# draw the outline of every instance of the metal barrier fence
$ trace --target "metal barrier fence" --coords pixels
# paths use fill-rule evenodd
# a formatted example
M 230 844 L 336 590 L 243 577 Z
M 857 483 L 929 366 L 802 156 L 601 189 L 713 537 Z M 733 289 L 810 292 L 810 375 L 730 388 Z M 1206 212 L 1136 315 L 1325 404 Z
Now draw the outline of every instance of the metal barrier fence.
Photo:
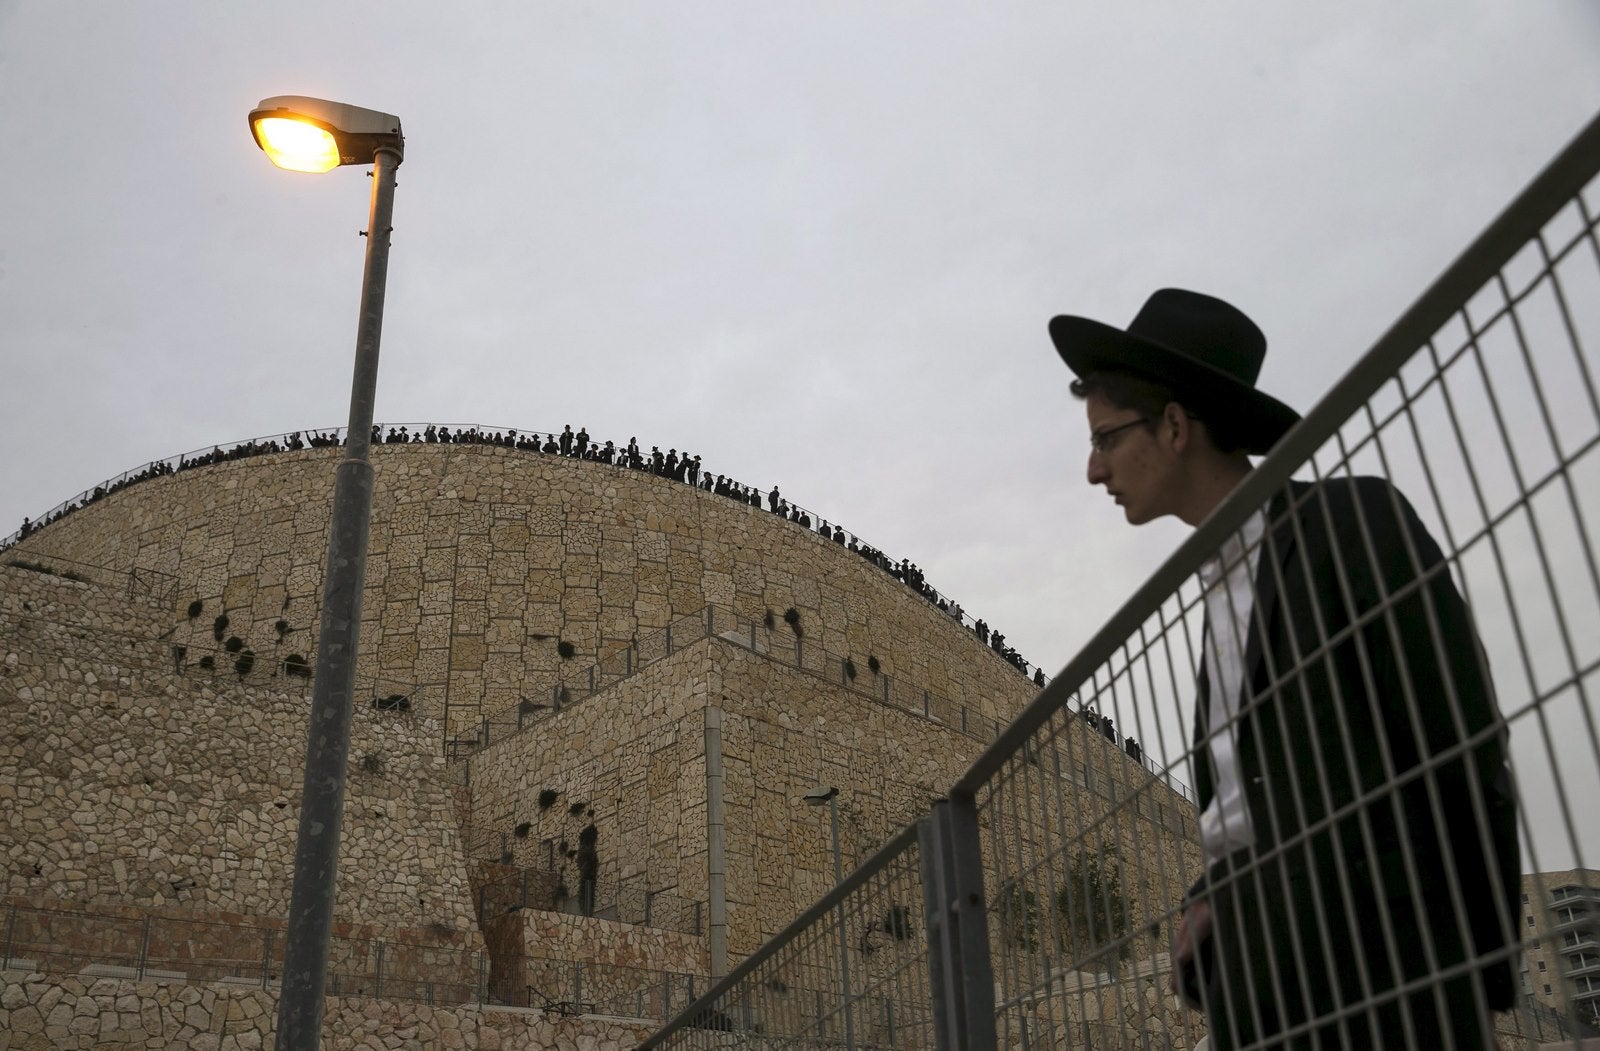
M 868 987 L 856 938 L 913 835 L 921 855 L 926 987 L 908 980 L 918 1047 L 1147 1048 L 1327 1046 L 1466 1048 L 1525 1046 L 1551 1029 L 1581 1036 L 1600 999 L 1583 957 L 1532 1006 L 1517 964 L 1538 923 L 1521 890 L 1521 872 L 1586 870 L 1600 858 L 1600 742 L 1593 694 L 1600 685 L 1600 395 L 1593 376 L 1600 337 L 1600 241 L 1596 238 L 1600 129 L 1598 118 L 1516 200 L 1160 568 L 919 822 L 642 1046 L 873 1043 L 847 1025 Z M 1206 805 L 1219 778 L 1240 802 L 1202 814 L 1203 836 L 1180 835 L 1157 817 L 1174 793 L 1153 775 L 1102 796 L 1081 789 L 1107 770 L 1081 709 L 1110 714 L 1175 769 L 1191 770 Z M 805 958 L 821 971 L 816 1021 L 777 1029 L 761 1011 L 775 962 Z M 1200 948 L 1190 963 L 1167 952 L 1186 923 Z M 1193 1002 L 1167 991 L 1175 969 Z M 1573 911 L 1555 930 L 1597 921 Z
M 432 943 L 335 934 L 331 941 L 326 994 L 409 1001 L 441 1006 L 484 1005 L 540 1008 L 570 1014 L 604 1014 L 663 1020 L 688 1005 L 708 982 L 703 976 L 662 970 L 480 951 L 443 939 Z M 0 928 L 0 970 L 175 984 L 216 983 L 278 989 L 286 941 L 281 927 L 170 917 L 10 904 Z
M 929 953 L 923 924 L 925 861 L 917 827 L 905 829 L 776 937 L 734 969 L 726 979 L 674 1019 L 663 1033 L 696 1046 L 746 1046 L 755 1037 L 774 1046 L 803 1045 L 902 1049 L 932 1046 L 934 1021 L 930 1006 Z
M 30 551 L 25 555 L 6 556 L 4 564 L 122 591 L 127 597 L 144 596 L 158 602 L 169 604 L 175 600 L 179 582 L 176 576 L 145 568 L 120 569 L 80 561 L 50 553 Z
M 509 864 L 486 865 L 476 893 L 476 908 L 481 925 L 503 915 L 525 909 L 582 916 L 700 936 L 706 934 L 708 918 L 707 902 L 648 887 L 641 881 L 598 876 L 591 886 L 585 886 L 580 876 L 556 864 L 555 844 L 549 842 L 550 863 L 543 867 L 521 867 Z

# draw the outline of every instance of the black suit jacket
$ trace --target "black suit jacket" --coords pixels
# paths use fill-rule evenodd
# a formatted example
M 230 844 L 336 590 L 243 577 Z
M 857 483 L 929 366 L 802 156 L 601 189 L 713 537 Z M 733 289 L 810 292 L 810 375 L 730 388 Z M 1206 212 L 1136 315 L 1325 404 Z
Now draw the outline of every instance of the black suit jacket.
M 1354 478 L 1291 486 L 1271 502 L 1255 575 L 1255 601 L 1245 653 L 1245 685 L 1237 729 L 1238 759 L 1255 842 L 1253 857 L 1275 868 L 1259 886 L 1310 886 L 1309 900 L 1320 899 L 1328 924 L 1382 933 L 1380 916 L 1343 916 L 1350 883 L 1367 884 L 1380 911 L 1416 924 L 1436 945 L 1439 967 L 1494 951 L 1513 941 L 1520 894 L 1514 796 L 1506 763 L 1506 736 L 1477 634 L 1438 547 L 1403 496 L 1382 478 Z M 1215 777 L 1206 743 L 1210 690 L 1202 663 L 1195 720 L 1196 789 L 1202 811 L 1213 798 Z M 1508 959 L 1479 969 L 1489 1007 L 1507 1008 L 1515 998 L 1511 963 Z M 1306 940 L 1322 945 L 1328 931 L 1311 925 Z M 1428 773 L 1421 766 L 1436 757 L 1446 757 Z

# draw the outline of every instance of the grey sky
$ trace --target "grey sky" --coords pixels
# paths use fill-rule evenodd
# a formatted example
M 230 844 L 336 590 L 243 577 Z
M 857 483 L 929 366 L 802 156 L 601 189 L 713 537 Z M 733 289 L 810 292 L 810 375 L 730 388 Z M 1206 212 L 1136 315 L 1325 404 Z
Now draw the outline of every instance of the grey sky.
M 1176 522 L 1131 531 L 1114 505 L 1082 481 L 1086 430 L 1044 330 L 1051 314 L 1074 311 L 1123 325 L 1153 288 L 1173 283 L 1223 294 L 1257 318 L 1272 341 L 1262 385 L 1306 410 L 1600 105 L 1600 9 L 1590 1 L 1361 3 L 518 3 L 99 3 L 0 1 L 0 333 L 0 423 L 9 451 L 0 487 L 0 533 L 98 481 L 161 455 L 345 420 L 368 183 L 355 168 L 316 178 L 276 171 L 251 143 L 244 116 L 265 95 L 307 93 L 398 113 L 409 140 L 397 197 L 378 418 L 551 429 L 583 425 L 596 436 L 697 452 L 711 470 L 770 487 L 925 569 L 931 582 L 998 627 L 1031 659 L 1058 668 L 1184 534 Z

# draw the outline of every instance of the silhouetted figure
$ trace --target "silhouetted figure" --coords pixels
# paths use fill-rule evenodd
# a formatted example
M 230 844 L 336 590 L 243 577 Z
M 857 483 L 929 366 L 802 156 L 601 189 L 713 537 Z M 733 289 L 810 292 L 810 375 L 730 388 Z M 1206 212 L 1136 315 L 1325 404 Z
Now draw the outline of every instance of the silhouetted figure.
M 767 499 L 770 511 L 774 513 L 778 511 L 780 504 L 780 495 L 778 487 L 775 485 L 767 495 Z
M 561 455 L 566 456 L 571 454 L 574 438 L 570 424 L 567 424 L 559 438 L 558 448 Z
M 1036 668 L 1033 677 L 1033 683 L 1038 686 L 1042 687 L 1046 684 L 1043 673 L 1042 668 Z
M 585 427 L 581 427 L 575 436 L 575 440 L 577 452 L 580 457 L 584 456 L 589 445 L 590 437 Z

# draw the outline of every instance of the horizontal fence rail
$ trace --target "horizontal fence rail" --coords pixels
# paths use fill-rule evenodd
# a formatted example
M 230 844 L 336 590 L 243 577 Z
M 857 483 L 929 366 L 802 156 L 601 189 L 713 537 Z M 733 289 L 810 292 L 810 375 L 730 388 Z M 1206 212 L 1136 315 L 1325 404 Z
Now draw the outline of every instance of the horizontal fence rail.
M 1591 814 L 1600 792 L 1600 535 L 1600 391 L 1595 380 L 1600 332 L 1600 119 L 1595 120 L 1507 209 L 1132 597 L 951 787 L 946 800 L 642 1046 L 753 1044 L 774 961 L 815 959 L 825 993 L 783 1041 L 850 1046 L 870 1040 L 841 1027 L 860 997 L 843 975 L 860 961 L 848 921 L 826 936 L 829 913 L 863 915 L 884 898 L 871 882 L 918 839 L 927 985 L 907 984 L 928 1022 L 911 1041 L 941 1048 L 1235 1048 L 1301 1046 L 1523 1048 L 1600 1032 L 1600 831 Z M 1164 815 L 1187 802 L 1163 777 L 1113 762 L 1098 721 L 1107 716 L 1197 788 L 1200 820 L 1174 826 Z

